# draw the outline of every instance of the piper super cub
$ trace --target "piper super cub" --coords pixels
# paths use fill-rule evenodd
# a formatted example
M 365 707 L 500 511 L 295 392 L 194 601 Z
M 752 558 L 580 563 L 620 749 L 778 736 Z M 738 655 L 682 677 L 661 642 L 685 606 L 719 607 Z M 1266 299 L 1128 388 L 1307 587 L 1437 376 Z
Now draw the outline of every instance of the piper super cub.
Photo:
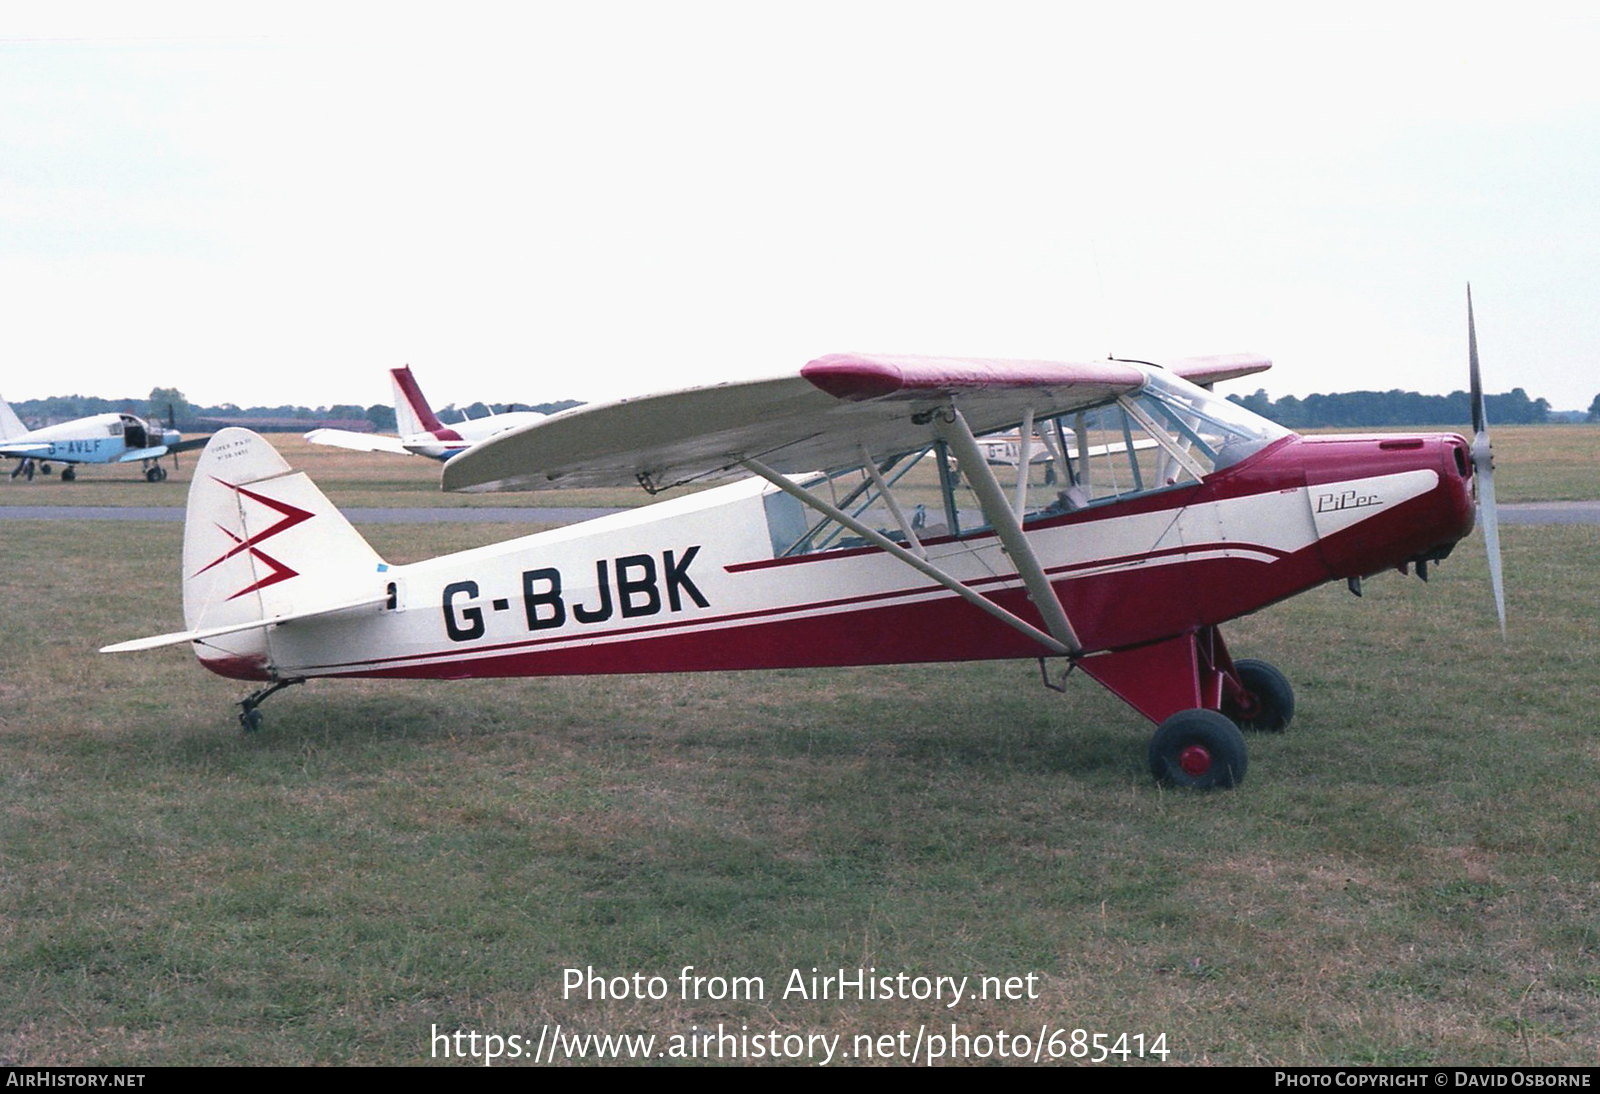
M 1477 452 L 1457 434 L 1301 438 L 1202 387 L 1269 368 L 1256 356 L 1082 363 L 834 355 L 812 361 L 796 374 L 577 408 L 483 442 L 444 465 L 446 490 L 639 485 L 649 492 L 740 471 L 742 481 L 555 530 L 413 564 L 388 566 L 303 473 L 294 473 L 263 439 L 239 428 L 220 431 L 202 455 L 189 496 L 183 563 L 184 631 L 107 647 L 109 652 L 188 642 L 210 671 L 268 684 L 241 702 L 244 727 L 257 728 L 266 695 L 313 677 L 457 678 L 670 672 L 1009 658 L 1052 659 L 1081 668 L 1159 726 L 1148 749 L 1152 771 L 1162 782 L 1198 788 L 1235 786 L 1247 771 L 1243 729 L 1283 730 L 1295 707 L 1288 681 L 1268 663 L 1231 659 L 1218 626 L 1308 588 L 1440 560 L 1473 528 L 1475 481 L 1492 517 L 1487 438 L 1480 424 Z M 1013 429 L 1023 450 L 1006 482 L 986 463 L 977 438 Z M 1053 485 L 1040 488 L 1034 446 L 1048 454 Z

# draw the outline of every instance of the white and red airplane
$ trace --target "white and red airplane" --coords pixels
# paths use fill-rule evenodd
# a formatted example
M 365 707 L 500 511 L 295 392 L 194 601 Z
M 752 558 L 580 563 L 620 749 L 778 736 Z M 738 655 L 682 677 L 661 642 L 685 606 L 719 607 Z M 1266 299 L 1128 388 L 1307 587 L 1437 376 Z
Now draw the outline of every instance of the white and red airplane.
M 492 436 L 542 420 L 546 415 L 532 411 L 508 411 L 446 425 L 437 416 L 422 393 L 408 366 L 390 369 L 398 435 L 366 434 L 331 428 L 319 428 L 303 435 L 309 442 L 354 450 L 424 456 L 443 461 Z
M 1247 356 L 1177 360 L 1164 367 L 1124 360 L 1075 363 L 840 355 L 815 359 L 796 374 L 578 408 L 492 439 L 445 464 L 447 490 L 638 484 L 650 491 L 742 471 L 742 481 L 583 523 L 413 564 L 388 566 L 313 484 L 252 432 L 226 429 L 206 449 L 190 490 L 183 564 L 185 631 L 107 647 L 119 651 L 190 642 L 204 667 L 225 676 L 268 683 L 242 702 L 241 723 L 255 729 L 267 694 L 313 677 L 457 678 L 638 673 L 1024 658 L 1076 666 L 1159 725 L 1148 752 L 1157 779 L 1194 788 L 1235 786 L 1247 770 L 1243 729 L 1283 730 L 1295 701 L 1285 676 L 1267 663 L 1230 658 L 1220 625 L 1317 585 L 1416 566 L 1423 574 L 1474 527 L 1474 483 L 1493 531 L 1489 451 L 1480 415 L 1477 448 L 1455 434 L 1301 437 L 1199 387 L 1269 368 L 1268 360 Z M 1049 489 L 1032 484 L 1027 450 L 1005 483 L 986 462 L 976 438 L 1005 428 L 1049 446 L 1059 478 Z

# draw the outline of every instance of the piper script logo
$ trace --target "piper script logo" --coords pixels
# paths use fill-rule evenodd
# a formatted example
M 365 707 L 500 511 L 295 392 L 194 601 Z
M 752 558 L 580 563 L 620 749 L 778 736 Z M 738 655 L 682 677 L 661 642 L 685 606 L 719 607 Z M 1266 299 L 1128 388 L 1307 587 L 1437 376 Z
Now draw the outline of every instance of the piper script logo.
M 216 478 L 212 479 L 241 496 L 257 502 L 280 514 L 280 519 L 255 535 L 245 538 L 220 524 L 215 525 L 221 532 L 234 542 L 234 546 L 192 575 L 197 576 L 244 552 L 267 569 L 266 575 L 226 598 L 230 600 L 297 576 L 298 572 L 260 549 L 260 544 L 313 517 L 313 513 Z
M 1317 496 L 1315 510 L 1319 513 L 1333 512 L 1350 509 L 1379 506 L 1383 504 L 1383 498 L 1374 494 L 1363 494 L 1355 490 L 1348 490 L 1338 493 L 1324 493 Z

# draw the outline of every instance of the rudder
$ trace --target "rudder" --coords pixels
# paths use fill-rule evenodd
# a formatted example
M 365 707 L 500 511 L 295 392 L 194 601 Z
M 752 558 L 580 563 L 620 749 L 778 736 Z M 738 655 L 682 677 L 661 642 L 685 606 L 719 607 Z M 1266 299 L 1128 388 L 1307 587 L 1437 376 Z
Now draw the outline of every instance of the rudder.
M 269 443 L 248 429 L 227 428 L 214 435 L 198 460 L 188 498 L 183 555 L 183 599 L 186 628 L 196 631 L 316 610 L 349 601 L 353 589 L 380 585 L 386 564 L 305 473 L 295 472 Z M 223 675 L 246 679 L 275 679 L 269 627 L 211 638 L 194 646 L 204 666 Z

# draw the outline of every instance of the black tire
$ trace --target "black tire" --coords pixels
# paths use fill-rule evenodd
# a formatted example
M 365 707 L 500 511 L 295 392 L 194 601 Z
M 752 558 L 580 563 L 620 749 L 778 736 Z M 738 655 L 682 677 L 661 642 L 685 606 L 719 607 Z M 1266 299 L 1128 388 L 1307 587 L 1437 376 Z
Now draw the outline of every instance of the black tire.
M 153 467 L 146 470 L 145 477 L 148 482 L 153 484 L 160 481 L 160 468 Z
M 1245 689 L 1251 694 L 1251 702 L 1245 705 L 1225 697 L 1222 711 L 1245 732 L 1284 732 L 1291 724 L 1295 710 L 1295 697 L 1291 684 L 1283 673 L 1270 663 L 1258 660 L 1243 659 L 1234 663 Z
M 1152 773 L 1159 783 L 1188 789 L 1203 790 L 1231 788 L 1242 783 L 1248 766 L 1247 747 L 1239 728 L 1230 719 L 1219 712 L 1201 709 L 1190 709 L 1171 715 L 1156 731 L 1149 746 L 1149 760 Z
M 239 720 L 241 727 L 245 733 L 253 733 L 259 731 L 263 723 L 263 716 L 259 709 L 252 707 L 240 711 Z
M 75 469 L 70 466 L 63 468 L 60 473 L 60 481 L 65 482 L 70 482 L 75 481 L 76 475 Z

